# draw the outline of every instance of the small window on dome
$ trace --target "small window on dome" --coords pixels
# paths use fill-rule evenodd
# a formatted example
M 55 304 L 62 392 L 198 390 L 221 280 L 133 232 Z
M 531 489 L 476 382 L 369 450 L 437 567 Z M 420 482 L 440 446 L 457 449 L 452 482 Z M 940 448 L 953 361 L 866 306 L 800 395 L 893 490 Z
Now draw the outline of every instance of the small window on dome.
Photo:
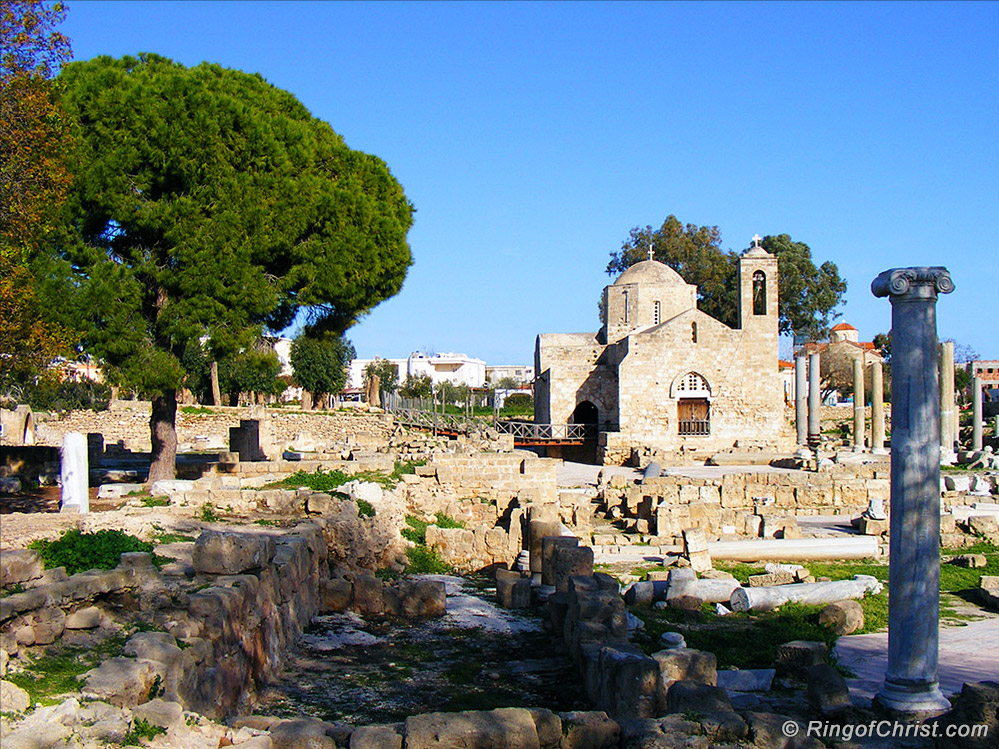
M 661 301 L 654 301 L 653 318 L 653 324 L 656 325 L 660 324 L 661 320 Z
M 629 319 L 628 308 L 628 304 L 629 298 L 628 291 L 624 291 L 623 295 L 624 307 L 624 322 L 628 323 Z

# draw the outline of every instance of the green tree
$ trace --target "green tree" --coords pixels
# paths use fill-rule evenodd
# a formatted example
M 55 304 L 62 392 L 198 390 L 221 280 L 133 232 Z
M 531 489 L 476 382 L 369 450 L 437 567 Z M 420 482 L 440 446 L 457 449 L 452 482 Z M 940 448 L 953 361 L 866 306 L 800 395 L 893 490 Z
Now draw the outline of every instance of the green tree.
M 259 395 L 277 395 L 285 390 L 285 383 L 279 379 L 281 371 L 281 365 L 275 352 L 252 349 L 239 353 L 231 358 L 219 363 L 220 386 L 223 392 L 230 392 L 230 405 L 238 405 L 239 393 L 251 393 Z
M 718 228 L 682 223 L 671 214 L 657 231 L 650 226 L 633 228 L 620 251 L 612 252 L 606 271 L 611 275 L 618 274 L 637 262 L 647 259 L 650 246 L 655 250 L 655 259 L 674 269 L 688 282 L 698 286 L 698 308 L 729 326 L 735 326 L 738 319 L 738 253 L 721 250 L 721 234 Z M 765 236 L 760 244 L 769 252 L 777 256 L 779 263 L 779 329 L 784 334 L 802 334 L 817 340 L 824 335 L 831 321 L 838 316 L 834 309 L 841 303 L 847 282 L 840 278 L 836 265 L 828 261 L 816 268 L 807 244 L 793 241 L 787 234 Z
M 151 427 L 153 454 L 150 479 L 174 476 L 176 391 L 184 379 L 183 353 L 191 341 L 204 338 L 212 360 L 221 361 L 248 347 L 263 331 L 284 329 L 302 307 L 312 312 L 308 335 L 338 337 L 357 317 L 399 291 L 412 260 L 406 238 L 414 210 L 384 163 L 376 157 L 349 149 L 328 124 L 312 117 L 294 96 L 267 83 L 264 78 L 206 63 L 190 69 L 153 54 L 117 59 L 102 57 L 69 65 L 62 74 L 65 108 L 79 123 L 77 164 L 67 212 L 67 237 L 46 275 L 64 283 L 49 290 L 59 295 L 61 313 L 84 330 L 85 349 L 103 359 L 109 378 L 152 395 Z
M 407 375 L 403 384 L 399 390 L 399 394 L 404 397 L 411 398 L 428 398 L 432 397 L 434 392 L 432 380 L 429 375 Z
M 347 365 L 355 356 L 353 346 L 341 336 L 326 334 L 315 338 L 304 334 L 296 338 L 291 347 L 290 356 L 295 382 L 304 389 L 312 394 L 317 402 L 322 395 L 339 393 L 345 385 L 347 376 Z
M 380 380 L 380 390 L 386 392 L 395 392 L 399 381 L 399 370 L 396 364 L 388 360 L 377 358 L 365 366 L 363 373 L 363 383 L 365 390 L 372 376 L 377 375 Z

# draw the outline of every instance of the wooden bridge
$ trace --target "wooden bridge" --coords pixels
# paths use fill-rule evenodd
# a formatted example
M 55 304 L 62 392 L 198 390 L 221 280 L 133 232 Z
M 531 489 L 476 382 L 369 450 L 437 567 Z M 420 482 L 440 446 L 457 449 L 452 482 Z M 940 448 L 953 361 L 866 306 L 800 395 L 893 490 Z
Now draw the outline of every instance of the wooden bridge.
M 416 407 L 397 397 L 384 397 L 385 410 L 392 414 L 397 423 L 410 427 L 431 431 L 435 434 L 454 436 L 474 430 L 495 429 L 500 433 L 513 435 L 515 447 L 538 446 L 565 446 L 582 445 L 597 438 L 597 424 L 541 424 L 520 420 L 500 420 L 494 416 L 492 420 L 467 414 L 456 414 Z

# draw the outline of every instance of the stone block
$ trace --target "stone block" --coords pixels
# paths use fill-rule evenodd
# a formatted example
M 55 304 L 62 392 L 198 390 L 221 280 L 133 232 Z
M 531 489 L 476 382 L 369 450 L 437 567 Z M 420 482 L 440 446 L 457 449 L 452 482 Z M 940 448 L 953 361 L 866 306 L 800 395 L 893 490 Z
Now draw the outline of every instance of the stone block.
M 562 723 L 562 736 L 561 749 L 617 749 L 620 741 L 620 726 L 603 711 L 580 711 L 559 713 Z
M 948 563 L 956 566 L 974 569 L 987 566 L 987 557 L 982 554 L 962 554 L 949 559 Z
M 557 547 L 578 547 L 579 543 L 579 539 L 574 536 L 550 536 L 542 539 L 542 567 L 541 572 L 543 585 L 555 585 L 554 576 L 554 571 L 552 563 L 554 552 Z
M 350 739 L 349 749 L 402 749 L 403 743 L 403 737 L 396 731 L 394 725 L 383 725 L 358 726 L 352 733 Z
M 6 587 L 27 582 L 41 577 L 44 571 L 44 567 L 38 553 L 33 550 L 22 549 L 18 550 L 0 551 L 0 587 Z
M 665 707 L 667 692 L 674 682 L 689 681 L 713 686 L 717 684 L 717 659 L 713 653 L 687 648 L 673 648 L 655 652 L 652 656 L 659 666 L 658 690 L 660 707 Z
M 843 676 L 838 673 L 833 666 L 823 663 L 809 666 L 806 672 L 807 684 L 807 697 L 810 705 L 825 716 L 840 714 L 850 709 L 851 705 L 848 687 Z
M 119 707 L 134 707 L 146 701 L 157 674 L 153 661 L 116 657 L 105 661 L 98 667 L 83 674 L 81 678 L 85 683 L 80 692 L 85 696 L 108 702 Z
M 65 623 L 65 628 L 71 630 L 92 629 L 98 627 L 101 621 L 101 611 L 98 607 L 90 606 L 78 610 L 66 616 Z
M 30 705 L 30 698 L 28 692 L 12 683 L 5 680 L 0 680 L 0 703 L 3 707 L 3 712 L 20 713 L 24 712 Z
M 320 611 L 324 613 L 345 611 L 351 608 L 353 591 L 351 581 L 344 578 L 335 578 L 333 579 L 320 580 Z
M 796 581 L 795 575 L 790 572 L 783 571 L 779 572 L 748 576 L 749 587 L 767 587 L 777 585 L 794 584 Z
M 513 578 L 497 578 L 496 584 L 497 588 L 497 596 L 500 606 L 510 609 L 531 607 L 531 580 L 519 577 Z
M 704 571 L 712 568 L 711 560 L 708 551 L 707 537 L 703 529 L 697 528 L 689 528 L 683 530 L 684 553 L 690 562 L 692 568 L 696 571 Z
M 972 515 L 967 520 L 967 525 L 969 533 L 980 536 L 984 536 L 990 540 L 999 540 L 999 519 L 994 515 Z
M 65 626 L 66 615 L 60 608 L 53 606 L 40 609 L 33 613 L 31 617 L 31 626 L 33 634 L 33 644 L 40 645 L 50 644 L 62 636 Z
M 458 713 L 431 713 L 409 716 L 406 720 L 406 749 L 442 749 L 446 747 L 475 747 L 479 749 L 539 749 L 540 742 L 532 714 L 525 708 L 502 708 L 490 711 L 469 711 Z
M 538 735 L 540 749 L 560 749 L 562 734 L 562 723 L 558 715 L 545 708 L 528 708 L 533 718 Z
M 999 612 L 999 576 L 981 576 L 978 590 L 979 598 L 986 607 Z
M 182 705 L 177 702 L 164 700 L 160 698 L 156 698 L 132 708 L 132 714 L 134 718 L 144 720 L 150 724 L 169 730 L 181 724 L 184 710 Z
M 887 534 L 890 528 L 890 523 L 888 519 L 875 519 L 864 517 L 860 517 L 858 524 L 858 530 L 862 535 L 879 536 Z
M 702 713 L 732 712 L 732 705 L 727 692 L 719 687 L 688 680 L 681 680 L 673 683 L 669 688 L 666 695 L 665 712 L 670 713 Z
M 528 525 L 528 548 L 530 552 L 530 571 L 534 574 L 541 574 L 543 570 L 543 537 L 560 537 L 561 524 L 556 520 L 541 520 L 532 518 Z M 534 510 L 538 505 L 532 505 L 530 509 Z
M 717 685 L 729 692 L 733 691 L 744 692 L 765 692 L 770 691 L 775 673 L 775 669 L 735 669 L 733 670 L 721 670 L 717 672 Z
M 384 603 L 382 593 L 382 581 L 369 572 L 359 572 L 352 575 L 352 604 L 355 612 L 364 615 L 380 616 L 384 611 Z
M 560 592 L 568 592 L 569 578 L 573 576 L 593 576 L 593 549 L 589 547 L 577 547 L 558 546 L 554 549 L 552 558 L 553 580 L 556 590 Z
M 282 749 L 337 749 L 336 741 L 328 732 L 332 725 L 316 719 L 296 719 L 294 720 L 283 720 L 273 725 L 269 729 L 273 745 Z
M 848 635 L 858 631 L 864 626 L 864 616 L 862 606 L 855 600 L 844 600 L 826 605 L 821 611 L 819 617 L 819 623 L 829 627 L 838 635 Z
M 823 663 L 826 657 L 828 648 L 824 642 L 798 640 L 788 642 L 778 646 L 775 665 L 778 673 L 794 676 L 800 678 L 805 678 L 807 669 L 811 666 Z
M 612 714 L 619 718 L 648 718 L 656 715 L 659 700 L 658 693 L 659 666 L 655 660 L 639 652 L 611 647 L 604 647 L 600 654 L 600 668 L 602 673 L 601 704 Z
M 195 570 L 202 573 L 228 575 L 236 574 L 264 567 L 271 561 L 275 552 L 275 542 L 271 536 L 260 534 L 238 533 L 223 531 L 204 531 L 195 542 L 192 560 Z

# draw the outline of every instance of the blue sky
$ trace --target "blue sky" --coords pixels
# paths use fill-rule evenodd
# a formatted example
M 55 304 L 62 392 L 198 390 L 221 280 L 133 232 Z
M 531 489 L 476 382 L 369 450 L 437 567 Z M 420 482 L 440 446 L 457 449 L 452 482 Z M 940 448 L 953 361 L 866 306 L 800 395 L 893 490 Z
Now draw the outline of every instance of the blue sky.
M 810 246 L 817 262 L 833 260 L 849 284 L 842 319 L 858 327 L 863 341 L 890 328 L 890 303 L 871 296 L 870 281 L 884 268 L 944 264 L 958 288 L 938 304 L 938 335 L 972 346 L 985 359 L 999 355 L 999 3 L 706 3 L 107 2 L 71 0 L 63 31 L 72 39 L 75 58 L 155 52 L 191 66 L 206 60 L 260 75 L 294 94 L 356 149 L 383 157 L 418 210 L 409 238 L 415 262 L 400 294 L 376 308 L 348 333 L 360 356 L 404 356 L 415 350 L 466 352 L 494 364 L 531 362 L 537 333 L 595 331 L 606 262 L 635 226 L 658 225 L 671 213 L 684 222 L 719 226 L 725 249 L 744 250 L 753 235 L 786 233 Z

